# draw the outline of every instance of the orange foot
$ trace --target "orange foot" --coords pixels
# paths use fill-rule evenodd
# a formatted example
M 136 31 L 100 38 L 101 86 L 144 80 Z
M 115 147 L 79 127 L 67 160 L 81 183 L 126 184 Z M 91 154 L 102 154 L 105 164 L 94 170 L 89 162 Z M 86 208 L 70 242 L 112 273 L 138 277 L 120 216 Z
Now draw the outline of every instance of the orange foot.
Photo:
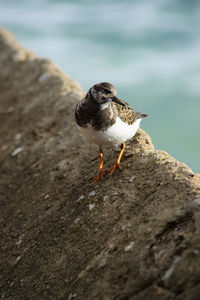
M 111 174 L 112 175 L 117 168 L 121 170 L 121 167 L 120 163 L 116 162 L 113 166 L 113 167 L 110 168 L 108 173 L 110 177 Z
M 91 184 L 95 184 L 100 180 L 104 178 L 104 175 L 105 171 L 104 170 L 100 170 L 98 173 L 98 175 L 92 179 Z
M 116 169 L 116 168 L 121 169 L 120 163 L 121 159 L 122 156 L 125 149 L 125 143 L 122 143 L 121 146 L 121 150 L 118 157 L 116 162 L 113 166 L 109 171 L 108 174 L 111 175 L 113 174 Z

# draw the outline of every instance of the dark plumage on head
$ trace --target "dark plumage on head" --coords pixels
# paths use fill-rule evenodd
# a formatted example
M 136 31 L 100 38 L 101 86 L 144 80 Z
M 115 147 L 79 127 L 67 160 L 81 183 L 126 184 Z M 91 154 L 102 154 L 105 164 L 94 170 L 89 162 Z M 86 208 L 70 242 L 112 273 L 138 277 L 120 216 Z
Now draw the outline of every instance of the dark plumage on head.
M 115 87 L 111 84 L 107 82 L 104 82 L 96 84 L 89 89 L 87 96 L 95 102 L 99 104 L 100 105 L 112 102 L 115 102 L 124 106 L 124 105 L 116 96 L 116 91 Z

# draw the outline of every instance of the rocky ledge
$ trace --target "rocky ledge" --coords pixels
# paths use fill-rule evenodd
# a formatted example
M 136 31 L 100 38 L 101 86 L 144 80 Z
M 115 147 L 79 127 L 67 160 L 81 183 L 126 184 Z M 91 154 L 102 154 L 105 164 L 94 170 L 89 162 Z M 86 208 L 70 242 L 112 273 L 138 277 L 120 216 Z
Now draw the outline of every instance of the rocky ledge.
M 180 299 L 199 299 L 200 287 L 200 174 L 194 174 L 190 168 L 174 159 L 165 152 L 154 150 L 150 137 L 141 129 L 133 140 L 129 142 L 122 163 L 123 170 L 118 172 L 94 186 L 90 186 L 90 179 L 96 175 L 98 164 L 98 152 L 96 146 L 90 146 L 81 139 L 74 122 L 74 107 L 84 94 L 77 83 L 59 70 L 55 64 L 48 60 L 39 58 L 19 45 L 12 35 L 4 30 L 0 31 L 0 137 L 0 145 L 1 249 L 1 297 L 7 299 L 133 299 Z M 106 167 L 111 166 L 117 157 L 112 150 L 106 151 Z

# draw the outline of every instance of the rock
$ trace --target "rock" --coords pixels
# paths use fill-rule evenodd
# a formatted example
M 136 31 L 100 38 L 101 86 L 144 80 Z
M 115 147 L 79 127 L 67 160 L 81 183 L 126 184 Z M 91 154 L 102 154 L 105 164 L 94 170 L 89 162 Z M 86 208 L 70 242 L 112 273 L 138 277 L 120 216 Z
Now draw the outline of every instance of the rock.
M 0 116 L 1 120 L 0 133 L 0 151 L 1 169 L 0 186 L 1 208 L 1 279 L 2 297 L 9 299 L 185 299 L 199 299 L 192 296 L 200 294 L 200 245 L 199 224 L 200 174 L 194 174 L 190 168 L 176 160 L 163 151 L 154 150 L 150 137 L 143 130 L 139 130 L 135 138 L 128 143 L 125 154 L 122 159 L 122 170 L 93 186 L 89 182 L 96 174 L 98 166 L 98 147 L 89 145 L 80 136 L 74 121 L 74 111 L 76 103 L 83 97 L 84 93 L 78 84 L 68 76 L 62 73 L 54 63 L 46 59 L 39 58 L 19 45 L 10 33 L 1 29 L 0 36 Z M 105 149 L 105 167 L 108 168 L 115 162 L 116 156 L 112 149 Z M 23 146 L 19 152 L 11 157 L 14 150 Z
M 14 157 L 18 155 L 19 153 L 23 151 L 23 147 L 19 147 L 17 148 L 13 151 L 11 155 L 13 156 L 11 157 Z

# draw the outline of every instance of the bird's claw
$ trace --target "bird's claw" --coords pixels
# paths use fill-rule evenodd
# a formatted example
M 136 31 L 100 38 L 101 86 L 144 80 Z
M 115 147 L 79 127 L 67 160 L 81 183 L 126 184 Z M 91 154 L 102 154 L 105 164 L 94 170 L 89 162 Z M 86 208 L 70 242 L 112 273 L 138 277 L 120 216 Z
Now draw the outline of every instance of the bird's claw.
M 91 184 L 95 184 L 100 180 L 104 178 L 104 174 L 105 172 L 106 171 L 103 170 L 99 171 L 98 175 L 93 178 L 91 182 Z
M 117 162 L 113 165 L 114 166 L 110 168 L 108 172 L 109 177 L 111 175 L 112 175 L 117 168 L 121 170 L 122 169 L 120 163 L 117 163 Z

